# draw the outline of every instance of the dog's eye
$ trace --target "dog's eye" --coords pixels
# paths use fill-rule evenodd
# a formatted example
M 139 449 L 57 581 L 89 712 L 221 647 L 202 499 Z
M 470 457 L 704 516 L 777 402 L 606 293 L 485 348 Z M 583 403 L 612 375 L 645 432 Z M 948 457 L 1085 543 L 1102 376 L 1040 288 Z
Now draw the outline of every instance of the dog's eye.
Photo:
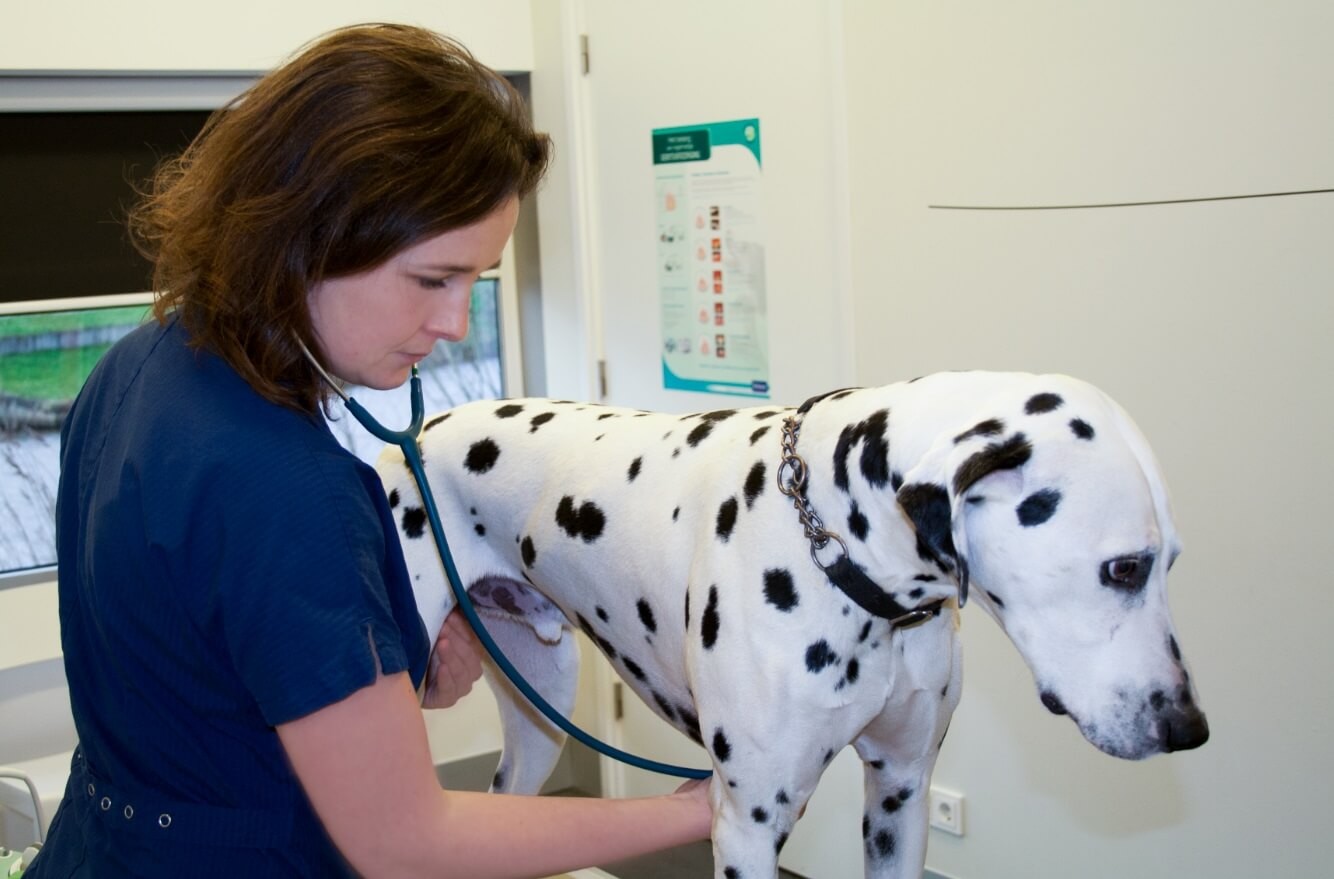
M 1147 553 L 1138 555 L 1113 558 L 1104 562 L 1100 570 L 1100 580 L 1103 585 L 1132 591 L 1141 589 L 1146 583 L 1152 566 L 1153 556 Z
M 1124 583 L 1132 580 L 1139 567 L 1138 559 L 1129 558 L 1113 560 L 1107 563 L 1109 578 L 1115 581 Z

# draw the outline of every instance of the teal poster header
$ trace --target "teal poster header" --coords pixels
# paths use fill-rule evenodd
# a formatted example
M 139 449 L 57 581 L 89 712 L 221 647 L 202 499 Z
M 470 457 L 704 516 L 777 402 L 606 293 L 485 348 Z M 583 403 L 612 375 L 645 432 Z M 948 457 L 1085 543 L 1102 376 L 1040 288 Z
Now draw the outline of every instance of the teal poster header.
M 714 148 L 727 145 L 737 145 L 749 149 L 754 156 L 757 166 L 761 164 L 759 129 L 759 120 L 754 118 L 672 128 L 654 129 L 652 135 L 653 163 L 657 165 L 693 161 L 708 161 Z

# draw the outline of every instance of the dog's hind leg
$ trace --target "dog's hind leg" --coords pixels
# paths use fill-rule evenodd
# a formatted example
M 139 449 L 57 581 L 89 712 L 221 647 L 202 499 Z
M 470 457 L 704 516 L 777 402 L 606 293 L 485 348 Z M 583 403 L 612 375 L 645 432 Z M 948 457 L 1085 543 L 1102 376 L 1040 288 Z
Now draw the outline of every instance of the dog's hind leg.
M 494 793 L 537 794 L 554 769 L 567 736 L 539 712 L 489 659 L 483 666 L 483 672 L 496 699 L 502 724 L 503 750 L 491 788 Z M 577 639 L 569 626 L 560 627 L 558 640 L 551 641 L 538 636 L 533 627 L 523 620 L 487 613 L 483 620 L 488 631 L 511 663 L 550 705 L 565 717 L 569 717 L 575 702 L 579 662 Z

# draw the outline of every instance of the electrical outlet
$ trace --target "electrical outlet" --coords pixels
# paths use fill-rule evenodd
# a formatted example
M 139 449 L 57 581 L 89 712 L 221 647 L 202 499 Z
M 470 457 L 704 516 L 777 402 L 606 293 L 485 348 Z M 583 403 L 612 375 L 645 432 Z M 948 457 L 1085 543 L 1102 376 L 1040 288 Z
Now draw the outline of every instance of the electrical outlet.
M 930 826 L 958 836 L 964 836 L 963 794 L 932 786 L 929 792 L 929 814 Z

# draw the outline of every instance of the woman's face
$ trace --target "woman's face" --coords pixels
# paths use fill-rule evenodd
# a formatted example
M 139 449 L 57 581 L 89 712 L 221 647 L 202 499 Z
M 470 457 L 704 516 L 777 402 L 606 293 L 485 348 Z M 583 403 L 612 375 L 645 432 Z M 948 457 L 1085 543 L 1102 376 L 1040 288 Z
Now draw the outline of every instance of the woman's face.
M 512 233 L 518 216 L 518 198 L 511 199 L 475 224 L 447 232 L 405 248 L 379 266 L 363 273 L 325 280 L 308 291 L 308 305 L 316 338 L 325 356 L 325 367 L 338 378 L 369 388 L 387 389 L 399 386 L 407 379 L 412 365 L 426 357 L 439 339 L 460 340 L 467 335 L 471 288 L 480 273 L 498 263 L 504 246 Z

